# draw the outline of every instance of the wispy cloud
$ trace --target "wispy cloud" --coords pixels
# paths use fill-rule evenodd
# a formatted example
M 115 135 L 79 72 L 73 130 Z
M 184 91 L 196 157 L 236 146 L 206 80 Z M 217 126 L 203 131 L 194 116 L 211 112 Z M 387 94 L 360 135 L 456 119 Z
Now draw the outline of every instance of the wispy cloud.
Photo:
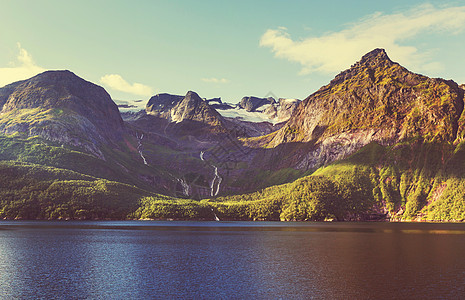
M 201 80 L 208 83 L 226 83 L 231 82 L 227 79 L 223 78 L 202 78 Z
M 354 23 L 348 25 L 346 29 L 337 32 L 333 32 L 320 36 L 309 37 L 299 40 L 292 39 L 286 28 L 268 29 L 262 36 L 260 40 L 260 46 L 269 47 L 276 57 L 299 63 L 302 67 L 301 74 L 316 72 L 330 73 L 340 71 L 348 67 L 366 53 L 376 48 L 385 48 L 393 59 L 400 62 L 408 62 L 412 66 L 421 71 L 437 70 L 443 67 L 439 63 L 428 61 L 428 53 L 419 53 L 418 49 L 413 46 L 399 44 L 422 33 L 437 32 L 447 34 L 456 34 L 462 31 L 465 25 L 465 6 L 440 8 L 428 4 L 419 6 L 405 12 L 387 15 L 379 12 L 365 17 Z
M 27 79 L 47 70 L 39 66 L 35 63 L 31 55 L 23 48 L 22 48 L 20 43 L 17 43 L 17 45 L 19 52 L 15 60 L 11 62 L 9 67 L 0 68 L 0 87 L 16 81 Z
M 115 90 L 120 91 L 131 94 L 142 96 L 150 96 L 154 94 L 154 90 L 152 87 L 139 83 L 135 83 L 131 84 L 126 81 L 121 75 L 115 74 L 109 74 L 100 78 L 100 82 L 107 87 Z

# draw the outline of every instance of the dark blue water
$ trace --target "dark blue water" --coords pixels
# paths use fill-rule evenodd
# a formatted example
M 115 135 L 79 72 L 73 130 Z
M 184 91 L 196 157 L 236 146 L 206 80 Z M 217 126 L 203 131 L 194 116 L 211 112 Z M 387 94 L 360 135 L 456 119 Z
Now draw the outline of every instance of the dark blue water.
M 138 221 L 116 222 L 38 222 L 0 221 L 0 299 L 30 298 L 39 299 L 221 299 L 294 299 L 323 298 L 328 299 L 450 299 L 465 298 L 465 226 L 461 224 L 327 223 L 219 222 L 166 222 Z

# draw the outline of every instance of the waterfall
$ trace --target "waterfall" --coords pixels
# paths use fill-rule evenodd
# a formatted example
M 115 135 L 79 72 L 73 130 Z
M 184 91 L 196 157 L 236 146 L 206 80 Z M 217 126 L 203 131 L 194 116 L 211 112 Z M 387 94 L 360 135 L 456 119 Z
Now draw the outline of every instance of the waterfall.
M 190 192 L 190 187 L 185 180 L 181 178 L 176 178 L 178 179 L 176 180 L 180 182 L 183 189 L 183 193 L 185 196 L 189 196 Z
M 217 196 L 220 190 L 220 186 L 222 181 L 222 177 L 218 175 L 218 168 L 214 165 L 209 165 L 214 168 L 214 176 L 210 184 L 211 194 L 212 198 L 213 197 Z M 205 161 L 204 157 L 205 151 L 201 151 L 200 154 L 200 159 L 203 161 Z
M 222 179 L 219 175 L 218 173 L 218 169 L 216 166 L 212 165 L 212 166 L 214 169 L 214 177 L 210 185 L 211 189 L 211 194 L 212 198 L 214 196 L 216 197 L 218 194 L 220 189 L 220 185 L 222 181 Z M 216 184 L 216 192 L 215 189 L 215 182 Z
M 148 164 L 144 156 L 143 157 L 142 148 L 142 140 L 144 136 L 144 134 L 141 134 L 140 138 L 136 132 L 136 137 L 138 140 L 138 144 L 137 149 L 145 165 L 149 165 Z
M 216 214 L 213 210 L 213 208 L 211 208 L 211 212 L 212 211 L 214 215 L 215 221 L 220 221 L 220 220 Z

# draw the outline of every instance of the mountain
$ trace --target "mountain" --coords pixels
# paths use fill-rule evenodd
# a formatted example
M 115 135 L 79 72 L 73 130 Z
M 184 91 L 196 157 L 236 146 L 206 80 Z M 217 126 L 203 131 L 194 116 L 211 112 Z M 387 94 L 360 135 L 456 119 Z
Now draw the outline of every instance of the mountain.
M 219 218 L 233 219 L 240 215 L 243 219 L 275 220 L 394 220 L 465 221 L 465 185 L 464 92 L 463 87 L 450 80 L 431 78 L 411 72 L 391 60 L 383 49 L 375 49 L 350 68 L 336 76 L 330 83 L 309 96 L 299 105 L 283 128 L 273 134 L 245 142 L 263 152 L 255 157 L 254 165 L 272 161 L 271 167 L 285 168 L 289 166 L 309 172 L 310 176 L 304 176 L 290 183 L 274 186 L 249 194 L 222 197 L 215 200 Z M 227 207 L 223 203 L 232 203 Z
M 220 96 L 217 98 L 205 99 L 209 106 L 217 110 L 225 110 L 232 109 L 233 107 L 233 106 L 227 103 L 223 103 Z
M 183 100 L 184 96 L 178 95 L 173 95 L 165 93 L 161 93 L 163 94 L 158 94 L 150 98 L 146 106 L 146 110 L 147 114 L 161 117 L 167 119 L 169 119 L 171 115 L 171 110 Z
M 185 196 L 180 181 L 184 172 L 182 165 L 189 169 L 201 169 L 202 163 L 184 164 L 190 156 L 168 137 L 153 135 L 134 127 L 129 123 L 123 121 L 117 106 L 103 88 L 87 81 L 68 71 L 47 71 L 30 79 L 12 84 L 0 89 L 1 108 L 0 121 L 0 143 L 1 147 L 0 160 L 19 161 L 50 167 L 71 170 L 80 174 L 136 186 L 150 192 L 156 192 L 174 196 Z M 191 116 L 187 108 L 186 119 Z M 172 163 L 172 155 L 178 158 Z M 184 105 L 181 100 L 179 107 Z
M 249 97 L 243 97 L 238 105 L 239 107 L 244 109 L 249 112 L 251 112 L 255 111 L 260 107 L 264 106 L 265 105 L 270 105 L 275 103 L 276 102 L 274 98 L 270 97 L 266 98 L 260 98 L 252 96 L 247 96 Z
M 207 125 L 216 126 L 220 126 L 224 121 L 221 115 L 214 109 L 210 107 L 208 103 L 204 99 L 200 98 L 198 94 L 190 90 L 184 97 L 175 95 L 161 94 L 156 95 L 149 100 L 146 110 L 147 114 L 167 119 L 170 122 L 174 122 L 179 123 L 186 120 L 191 121 L 200 122 Z
M 289 99 L 281 98 L 277 101 L 266 108 L 263 112 L 271 119 L 276 123 L 280 123 L 288 121 L 294 111 L 297 107 L 301 101 L 297 99 Z
M 27 136 L 39 136 L 47 140 L 74 145 L 85 148 L 96 156 L 103 157 L 98 145 L 118 140 L 123 130 L 123 122 L 117 107 L 108 94 L 104 89 L 90 82 L 86 81 L 69 71 L 47 71 L 27 80 L 14 83 L 0 89 L 0 103 L 1 107 L 0 132 L 7 134 L 19 134 Z
M 308 169 L 321 166 L 348 156 L 373 141 L 386 145 L 392 145 L 406 139 L 418 136 L 424 137 L 427 141 L 442 141 L 453 142 L 463 139 L 463 90 L 454 82 L 441 79 L 434 79 L 413 73 L 396 63 L 391 61 L 383 49 L 376 49 L 365 55 L 349 69 L 336 76 L 330 83 L 308 97 L 298 106 L 285 126 L 276 133 L 268 147 L 275 147 L 288 143 L 314 143 L 313 150 L 301 157 L 298 167 Z

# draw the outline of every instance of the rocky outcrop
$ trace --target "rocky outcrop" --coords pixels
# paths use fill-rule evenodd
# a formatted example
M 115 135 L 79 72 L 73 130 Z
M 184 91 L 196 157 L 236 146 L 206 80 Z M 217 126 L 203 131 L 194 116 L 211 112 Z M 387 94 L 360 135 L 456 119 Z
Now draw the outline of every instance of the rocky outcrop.
M 260 98 L 252 96 L 246 96 L 248 97 L 243 97 L 238 105 L 239 107 L 244 109 L 249 112 L 254 112 L 258 109 L 266 105 L 270 105 L 275 103 L 276 102 L 274 98 L 270 97 L 266 98 Z
M 315 143 L 315 150 L 302 158 L 301 168 L 317 167 L 344 157 L 356 151 L 372 141 L 388 145 L 416 136 L 421 136 L 427 140 L 446 141 L 453 142 L 461 133 L 459 118 L 463 110 L 463 92 L 455 82 L 441 79 L 432 79 L 409 71 L 398 64 L 391 61 L 383 49 L 374 49 L 349 69 L 336 76 L 330 83 L 311 95 L 300 104 L 284 127 L 278 131 L 269 146 L 275 147 L 283 143 L 310 142 Z

